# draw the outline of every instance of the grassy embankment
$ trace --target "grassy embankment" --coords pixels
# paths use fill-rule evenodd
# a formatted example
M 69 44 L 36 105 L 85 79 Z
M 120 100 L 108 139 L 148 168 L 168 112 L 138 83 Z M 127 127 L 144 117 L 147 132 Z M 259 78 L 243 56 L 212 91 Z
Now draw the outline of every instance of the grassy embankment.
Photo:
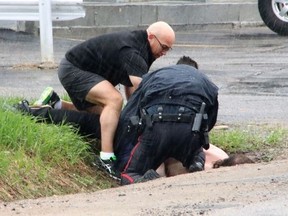
M 12 111 L 6 109 L 13 103 L 11 99 L 7 102 L 0 98 L 0 200 L 7 201 L 18 199 L 31 198 L 46 196 L 98 190 L 115 186 L 115 182 L 108 179 L 102 173 L 97 171 L 96 168 L 89 165 L 93 159 L 91 152 L 91 144 L 85 138 L 78 135 L 76 130 L 72 126 L 64 125 L 57 125 L 42 123 L 35 123 L 38 121 L 29 116 L 25 116 L 18 112 Z
M 90 166 L 93 156 L 91 153 L 91 142 L 77 134 L 77 130 L 71 126 L 67 125 L 55 125 L 37 122 L 37 120 L 14 111 L 7 108 L 20 99 L 6 99 L 0 98 L 0 200 L 7 201 L 22 199 L 82 192 L 89 192 L 117 186 L 116 182 L 104 176 L 102 172 L 97 171 L 95 167 Z M 277 153 L 281 151 L 282 147 L 287 147 L 287 130 L 282 128 L 263 126 L 252 126 L 244 128 L 232 126 L 227 130 L 213 130 L 210 136 L 211 142 L 224 149 L 229 153 L 235 153 L 244 152 L 255 153 L 259 161 L 268 161 L 273 159 Z

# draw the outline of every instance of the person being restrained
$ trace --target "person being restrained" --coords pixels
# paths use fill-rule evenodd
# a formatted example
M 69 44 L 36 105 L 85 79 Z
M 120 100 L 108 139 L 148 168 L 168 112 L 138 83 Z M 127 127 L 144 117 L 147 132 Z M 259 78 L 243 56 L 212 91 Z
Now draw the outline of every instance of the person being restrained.
M 137 139 L 139 135 L 139 131 L 136 131 L 131 128 L 131 117 L 140 114 L 138 106 L 133 106 L 138 103 L 140 98 L 142 99 L 145 97 L 140 97 L 138 93 L 134 93 L 139 96 L 134 96 L 129 100 L 127 105 L 124 108 L 121 115 L 116 135 L 115 142 L 114 141 L 117 157 L 118 159 L 116 164 L 119 171 L 120 172 L 124 170 L 130 156 L 131 152 L 133 148 L 137 143 Z M 71 123 L 79 128 L 79 132 L 85 135 L 89 134 L 89 135 L 99 139 L 101 136 L 99 122 L 99 115 L 84 113 L 75 112 L 68 110 L 57 110 L 46 107 L 47 108 L 30 108 L 26 103 L 26 109 L 33 115 L 37 116 L 41 116 L 48 121 L 52 121 L 54 123 L 63 123 L 63 120 L 68 123 Z M 179 89 L 179 85 L 182 81 L 190 83 L 188 77 L 189 71 L 192 71 L 190 75 L 191 80 L 194 80 L 194 82 L 198 82 L 196 78 L 192 77 L 195 72 L 199 77 L 197 77 L 202 79 L 200 86 L 207 82 L 207 83 L 212 86 L 215 91 L 217 87 L 208 80 L 207 77 L 196 70 L 192 67 L 197 67 L 197 63 L 192 60 L 188 57 L 184 57 L 179 60 L 177 64 L 186 64 L 188 63 L 192 65 L 188 69 L 186 65 L 184 68 L 186 69 L 180 69 L 184 66 L 174 68 L 175 66 L 165 68 L 158 71 L 172 70 L 173 74 L 173 78 L 167 77 L 168 81 L 167 92 L 173 92 L 174 88 Z M 205 150 L 205 154 L 207 155 L 205 168 L 212 168 L 214 162 L 218 160 L 223 160 L 229 156 L 222 150 L 211 144 L 212 149 Z M 190 108 L 184 107 L 184 111 L 177 102 L 178 109 L 175 109 L 174 104 L 171 109 L 178 114 L 185 115 L 186 121 L 192 121 L 194 114 L 198 112 L 193 108 L 192 112 Z M 195 157 L 199 159 L 198 163 L 196 163 L 196 167 L 192 168 L 190 164 L 187 170 L 193 171 L 202 170 L 204 169 L 203 165 L 205 157 L 200 146 L 197 151 L 200 154 L 196 157 L 196 151 L 193 157 Z M 192 131 L 192 122 L 182 123 L 183 127 L 187 128 L 187 124 L 189 124 L 190 129 L 188 134 L 182 137 L 187 137 L 187 139 L 190 139 L 192 134 L 199 134 L 192 137 L 195 142 L 196 137 L 200 135 L 198 131 Z M 171 122 L 165 120 L 161 122 L 155 119 L 150 123 L 156 124 L 169 125 L 173 128 L 177 127 L 178 122 L 173 122 L 175 119 Z M 213 112 L 214 120 L 210 124 L 210 129 L 212 128 L 216 121 L 217 115 L 218 104 L 217 99 L 214 105 L 215 110 Z M 153 83 L 153 79 L 145 81 L 146 85 L 158 83 L 159 88 L 164 84 L 158 77 Z M 161 99 L 161 94 L 153 94 L 155 101 L 159 102 Z M 169 171 L 168 176 L 178 174 L 179 165 L 176 170 Z M 177 79 L 178 75 L 177 71 L 185 71 L 183 76 L 181 72 L 180 73 L 182 77 L 181 79 Z M 187 91 L 184 95 L 179 95 L 185 100 L 190 98 L 186 97 L 190 91 Z M 163 158 L 170 157 L 169 161 L 173 155 L 168 154 L 160 157 Z M 156 72 L 157 74 L 161 74 L 159 77 L 161 78 L 165 73 Z M 218 92 L 216 91 L 214 97 L 215 100 Z M 182 167 L 181 173 L 183 173 L 183 168 L 185 172 L 185 167 Z M 161 108 L 164 109 L 165 107 L 165 113 L 167 104 Z M 193 114 L 187 118 L 186 114 Z M 136 164 L 141 163 L 141 161 L 135 161 Z M 157 107 L 157 115 L 159 115 L 159 111 Z M 165 129 L 160 126 L 159 125 L 160 130 Z M 173 160 L 173 167 L 176 164 Z M 141 89 L 139 89 L 139 92 L 143 93 Z M 159 148 L 155 144 L 155 149 Z M 163 137 L 167 136 L 164 132 Z M 138 118 L 141 118 L 141 115 L 138 115 Z M 152 109 L 150 106 L 149 113 Z M 152 76 L 152 72 L 148 77 Z M 207 107 L 205 103 L 205 110 Z M 134 123 L 134 127 L 135 129 L 135 121 Z M 178 147 L 181 149 L 181 145 Z M 146 87 L 144 93 L 147 89 Z M 193 87 L 196 88 L 196 85 Z M 25 110 L 25 103 L 24 108 Z M 178 143 L 178 137 L 177 140 Z

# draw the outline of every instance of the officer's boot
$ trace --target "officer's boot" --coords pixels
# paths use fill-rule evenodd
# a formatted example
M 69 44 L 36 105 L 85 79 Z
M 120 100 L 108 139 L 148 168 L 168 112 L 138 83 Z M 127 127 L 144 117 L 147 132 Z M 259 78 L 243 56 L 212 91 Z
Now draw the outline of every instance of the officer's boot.
M 193 159 L 191 164 L 190 165 L 188 170 L 190 171 L 188 172 L 193 172 L 202 171 L 204 170 L 205 162 L 205 156 L 204 152 L 199 152 L 199 154 L 195 155 L 194 159 Z

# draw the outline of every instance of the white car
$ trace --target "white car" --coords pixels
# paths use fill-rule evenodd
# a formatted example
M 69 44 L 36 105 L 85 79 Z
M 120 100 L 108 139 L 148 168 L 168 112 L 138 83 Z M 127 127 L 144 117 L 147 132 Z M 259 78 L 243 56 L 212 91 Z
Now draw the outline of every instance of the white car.
M 267 26 L 269 28 L 280 35 L 288 36 L 288 0 L 258 0 L 258 7 L 260 15 L 263 21 Z

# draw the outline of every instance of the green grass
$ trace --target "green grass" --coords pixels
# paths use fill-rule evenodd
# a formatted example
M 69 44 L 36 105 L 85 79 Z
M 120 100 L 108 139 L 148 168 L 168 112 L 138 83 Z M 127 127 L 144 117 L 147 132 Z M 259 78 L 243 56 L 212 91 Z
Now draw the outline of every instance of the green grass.
M 264 161 L 268 161 L 273 159 L 280 153 L 282 148 L 287 148 L 288 138 L 288 129 L 274 125 L 257 125 L 252 125 L 246 126 L 244 125 L 240 126 L 235 125 L 226 130 L 212 130 L 210 134 L 210 138 L 211 142 L 224 150 L 230 154 L 241 153 L 254 153 L 261 157 L 257 160 Z M 271 153 L 271 148 L 273 150 Z
M 34 198 L 55 195 L 83 192 L 89 192 L 118 186 L 115 182 L 108 178 L 101 172 L 90 166 L 93 157 L 91 153 L 91 144 L 85 137 L 81 137 L 73 127 L 68 125 L 56 125 L 37 122 L 37 119 L 22 114 L 12 109 L 11 105 L 20 100 L 19 98 L 0 98 L 0 200 L 5 201 L 9 201 L 27 198 Z M 213 129 L 209 136 L 212 143 L 230 153 L 250 152 L 260 154 L 260 161 L 268 161 L 273 159 L 283 148 L 287 148 L 287 129 L 279 127 L 257 126 L 237 126 L 233 125 L 227 130 L 219 130 Z
M 97 173 L 96 169 L 88 165 L 92 162 L 91 145 L 85 138 L 78 135 L 76 130 L 72 126 L 66 125 L 57 125 L 42 123 L 37 123 L 37 119 L 29 116 L 22 115 L 21 113 L 10 110 L 9 106 L 19 100 L 13 99 L 0 99 L 0 200 L 8 201 L 16 199 L 41 197 L 56 194 L 63 194 L 102 189 L 114 186 L 116 185 L 104 177 L 102 173 Z

